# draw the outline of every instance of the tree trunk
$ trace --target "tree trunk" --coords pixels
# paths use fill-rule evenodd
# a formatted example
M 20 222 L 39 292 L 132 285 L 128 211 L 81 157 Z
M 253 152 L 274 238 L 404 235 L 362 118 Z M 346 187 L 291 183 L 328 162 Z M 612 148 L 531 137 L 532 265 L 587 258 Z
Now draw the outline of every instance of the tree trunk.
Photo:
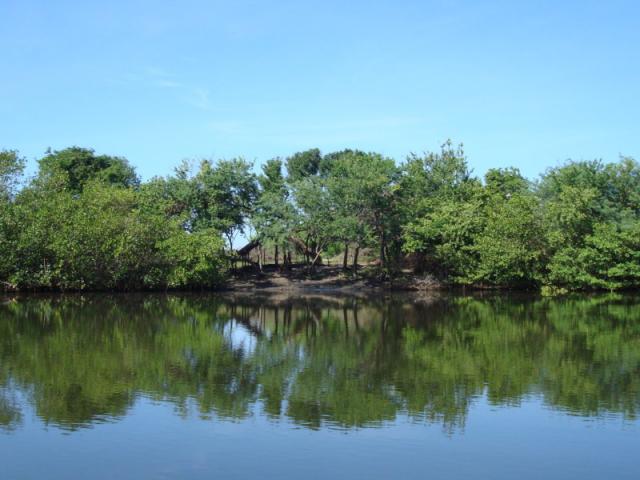
M 308 267 L 310 261 L 310 257 L 309 253 L 310 251 L 310 247 L 309 243 L 310 241 L 308 236 L 304 243 L 304 249 L 305 263 Z
M 353 266 L 354 272 L 358 273 L 357 272 L 358 264 L 358 258 L 360 246 L 356 246 L 354 251 Z
M 323 250 L 321 249 L 315 252 L 313 257 L 312 259 L 309 255 L 308 272 L 315 271 L 315 268 L 317 264 L 322 264 L 322 257 L 321 257 Z
M 348 252 L 349 248 L 348 243 L 345 243 L 345 246 L 343 260 L 343 270 L 347 270 L 348 266 Z
M 279 267 L 279 255 L 278 246 L 276 243 L 275 247 L 274 256 L 275 262 L 275 266 L 278 267 Z
M 390 251 L 389 245 L 385 244 L 385 257 L 386 263 L 389 268 L 393 268 L 393 257 Z

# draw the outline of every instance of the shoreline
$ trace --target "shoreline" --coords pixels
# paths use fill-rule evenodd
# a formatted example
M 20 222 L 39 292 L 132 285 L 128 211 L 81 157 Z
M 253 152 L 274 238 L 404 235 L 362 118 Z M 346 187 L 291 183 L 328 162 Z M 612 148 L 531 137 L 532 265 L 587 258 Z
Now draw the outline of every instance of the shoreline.
M 354 276 L 348 271 L 344 271 L 341 266 L 320 266 L 310 274 L 304 266 L 297 266 L 287 271 L 281 270 L 273 265 L 267 265 L 262 272 L 251 269 L 243 269 L 231 274 L 224 283 L 216 287 L 206 288 L 131 289 L 74 290 L 70 289 L 29 289 L 7 288 L 0 288 L 0 295 L 58 294 L 93 293 L 201 293 L 205 292 L 225 294 L 294 294 L 362 295 L 416 293 L 414 294 L 439 293 L 467 294 L 511 292 L 545 295 L 542 288 L 533 288 L 480 285 L 462 285 L 450 284 L 436 279 L 429 274 L 419 275 L 406 271 L 394 278 L 383 278 L 374 275 L 372 269 L 365 266 L 358 270 L 358 275 Z M 596 290 L 568 291 L 557 287 L 553 296 L 574 293 L 611 293 L 607 290 Z M 622 293 L 638 292 L 637 288 L 614 291 Z

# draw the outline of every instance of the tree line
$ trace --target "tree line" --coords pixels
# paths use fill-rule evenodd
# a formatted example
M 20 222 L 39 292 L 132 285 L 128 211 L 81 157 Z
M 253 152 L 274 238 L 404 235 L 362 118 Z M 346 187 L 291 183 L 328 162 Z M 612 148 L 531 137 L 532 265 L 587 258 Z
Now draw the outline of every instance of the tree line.
M 409 269 L 449 284 L 522 288 L 585 289 L 623 289 L 640 287 L 640 164 L 630 157 L 621 157 L 618 162 L 572 161 L 547 169 L 535 182 L 525 178 L 517 168 L 494 168 L 480 178 L 472 173 L 462 148 L 448 141 L 436 152 L 408 156 L 402 163 L 377 153 L 347 150 L 325 154 L 313 149 L 266 161 L 257 174 L 252 163 L 241 158 L 180 164 L 171 175 L 142 182 L 127 160 L 77 147 L 45 152 L 32 179 L 23 178 L 25 160 L 13 149 L 0 152 L 0 283 L 11 289 L 116 289 L 205 288 L 223 285 L 236 256 L 234 241 L 242 235 L 272 252 L 274 262 L 282 269 L 291 268 L 292 258 L 303 259 L 310 273 L 329 257 L 340 256 L 344 271 L 357 276 L 359 263 L 367 263 L 367 271 L 384 278 L 401 275 Z

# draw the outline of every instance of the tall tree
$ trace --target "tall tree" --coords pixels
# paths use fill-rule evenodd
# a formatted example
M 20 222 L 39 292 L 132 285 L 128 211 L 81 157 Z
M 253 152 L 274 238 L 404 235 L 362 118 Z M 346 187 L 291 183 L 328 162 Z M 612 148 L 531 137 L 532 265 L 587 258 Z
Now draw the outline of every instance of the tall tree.
M 258 178 L 261 189 L 252 217 L 252 222 L 255 228 L 260 242 L 274 247 L 274 255 L 275 263 L 279 265 L 279 253 L 281 248 L 287 245 L 297 223 L 296 212 L 289 198 L 289 192 L 282 171 L 282 160 L 275 158 L 267 161 L 262 167 L 263 173 Z M 284 259 L 286 264 L 287 258 L 285 248 L 283 248 Z
M 411 154 L 404 164 L 399 193 L 402 217 L 403 243 L 403 251 L 416 255 L 420 261 L 418 269 L 427 269 L 446 278 L 468 282 L 468 276 L 476 264 L 477 259 L 472 247 L 476 236 L 482 228 L 483 222 L 480 210 L 483 204 L 482 187 L 479 181 L 472 176 L 462 145 L 454 147 L 451 141 L 447 141 L 441 147 L 440 152 L 426 154 L 422 156 Z
M 25 167 L 25 162 L 24 158 L 19 156 L 18 152 L 14 150 L 0 150 L 0 201 L 4 200 L 7 201 L 11 199 L 15 194 Z
M 331 243 L 335 242 L 338 236 L 336 225 L 336 209 L 326 185 L 326 179 L 318 176 L 309 176 L 300 180 L 293 182 L 292 187 L 297 212 L 298 222 L 294 232 L 296 236 L 292 239 L 302 250 L 312 270 L 320 260 L 322 255 Z
M 518 193 L 507 192 L 505 197 L 504 190 L 500 189 L 487 202 L 483 214 L 485 218 L 484 227 L 473 240 L 475 244 L 473 248 L 477 254 L 478 261 L 470 278 L 474 282 L 503 286 L 524 287 L 531 287 L 541 283 L 543 272 L 543 263 L 545 251 L 544 224 L 539 200 L 525 191 Z M 520 182 L 516 182 L 516 188 Z
M 246 224 L 255 202 L 257 194 L 257 186 L 256 177 L 251 170 L 253 165 L 242 158 L 228 160 L 221 160 L 215 163 L 208 160 L 201 162 L 199 170 L 194 178 L 195 198 L 193 226 L 195 230 L 206 228 L 212 228 L 222 233 L 227 238 L 229 250 L 233 249 L 233 240 L 237 234 L 245 231 Z
M 4 284 L 9 285 L 8 278 L 16 263 L 15 251 L 17 238 L 21 229 L 21 225 L 16 221 L 13 201 L 24 170 L 25 162 L 23 158 L 19 156 L 18 151 L 8 150 L 2 150 L 0 153 L 0 253 L 0 287 Z
M 96 180 L 106 184 L 127 187 L 134 187 L 139 185 L 139 180 L 133 167 L 124 158 L 105 155 L 96 155 L 94 150 L 77 147 L 72 147 L 54 152 L 49 150 L 43 158 L 39 160 L 39 173 L 40 179 L 46 181 L 50 179 L 62 179 L 62 186 L 72 192 L 77 193 L 81 192 L 85 184 L 91 180 Z
M 319 149 L 315 148 L 300 152 L 298 152 L 286 159 L 287 174 L 290 181 L 295 182 L 310 176 L 317 175 L 319 171 L 322 160 L 322 156 Z
M 485 184 L 489 194 L 497 194 L 506 198 L 527 192 L 530 188 L 529 182 L 523 177 L 518 168 L 510 167 L 508 168 L 499 168 L 489 169 L 485 175 Z
M 462 144 L 455 147 L 449 139 L 441 147 L 440 152 L 432 152 L 419 156 L 415 154 L 411 154 L 403 166 L 404 173 L 401 184 L 404 198 L 413 205 L 418 201 L 428 197 L 436 197 L 443 198 L 449 196 L 459 196 L 465 192 L 465 187 L 477 181 L 472 176 L 472 172 L 468 165 Z
M 380 254 L 381 265 L 385 266 L 388 255 L 388 246 L 393 237 L 394 216 L 396 212 L 395 195 L 398 170 L 393 160 L 378 154 L 355 151 L 344 151 L 332 158 L 328 181 L 329 189 L 338 220 L 338 224 L 342 239 L 345 244 L 354 243 L 356 249 L 363 247 L 369 241 L 375 238 Z

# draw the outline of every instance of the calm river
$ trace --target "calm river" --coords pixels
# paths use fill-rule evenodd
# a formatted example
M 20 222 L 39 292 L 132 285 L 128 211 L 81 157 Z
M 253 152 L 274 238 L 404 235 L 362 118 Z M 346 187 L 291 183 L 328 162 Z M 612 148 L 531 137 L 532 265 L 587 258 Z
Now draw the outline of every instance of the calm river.
M 525 296 L 468 297 L 440 295 L 421 298 L 399 296 L 367 298 L 321 296 L 89 295 L 79 296 L 0 298 L 0 479 L 303 479 L 640 479 L 640 296 L 581 296 L 553 299 Z

